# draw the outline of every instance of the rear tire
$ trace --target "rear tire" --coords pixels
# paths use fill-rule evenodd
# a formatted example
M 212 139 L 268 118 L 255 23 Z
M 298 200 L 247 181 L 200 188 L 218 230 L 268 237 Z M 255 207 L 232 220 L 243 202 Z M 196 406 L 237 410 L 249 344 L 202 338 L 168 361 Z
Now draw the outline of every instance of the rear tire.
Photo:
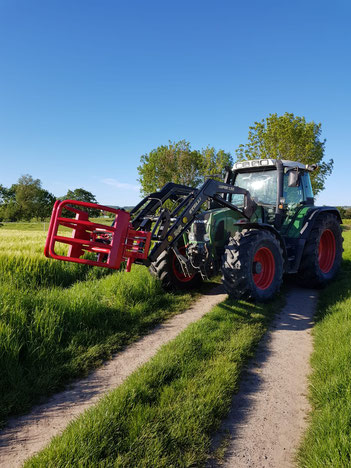
M 317 218 L 304 247 L 304 251 L 297 276 L 298 280 L 303 286 L 315 288 L 319 288 L 323 287 L 335 277 L 341 265 L 343 248 L 342 246 L 343 242 L 340 223 L 336 216 L 330 213 L 321 213 Z
M 190 277 L 185 276 L 182 271 L 180 264 L 175 254 L 172 249 L 162 252 L 155 262 L 152 263 L 149 269 L 151 274 L 159 279 L 164 290 L 189 290 L 200 286 L 202 279 L 201 275 L 198 272 Z M 185 246 L 179 248 L 180 253 L 184 254 Z
M 279 242 L 274 235 L 265 230 L 252 229 L 254 230 L 245 230 L 238 232 L 231 238 L 222 258 L 222 279 L 224 287 L 229 296 L 233 298 L 247 298 L 262 301 L 270 300 L 277 293 L 281 286 L 284 267 L 283 262 L 283 253 Z

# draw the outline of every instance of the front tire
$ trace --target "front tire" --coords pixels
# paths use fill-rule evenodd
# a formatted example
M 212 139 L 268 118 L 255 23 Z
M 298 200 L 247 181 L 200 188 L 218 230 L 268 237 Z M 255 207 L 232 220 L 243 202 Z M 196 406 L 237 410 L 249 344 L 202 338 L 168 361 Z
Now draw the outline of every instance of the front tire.
M 264 230 L 253 229 L 238 232 L 231 238 L 222 258 L 222 279 L 224 287 L 229 296 L 233 298 L 246 298 L 261 301 L 265 301 L 270 299 L 279 291 L 282 281 L 284 267 L 283 262 L 283 253 L 279 242 L 275 236 L 268 231 Z
M 171 248 L 170 250 L 162 252 L 155 262 L 152 263 L 149 269 L 151 274 L 159 279 L 164 290 L 189 290 L 200 286 L 202 279 L 199 273 L 194 274 L 191 276 L 185 276 L 182 270 L 179 261 Z M 183 246 L 178 249 L 182 255 L 185 255 L 185 247 Z
M 303 286 L 315 288 L 319 288 L 323 287 L 335 277 L 341 265 L 343 248 L 343 240 L 339 221 L 336 216 L 330 213 L 321 213 L 316 220 L 314 225 L 306 242 L 297 277 L 299 281 Z

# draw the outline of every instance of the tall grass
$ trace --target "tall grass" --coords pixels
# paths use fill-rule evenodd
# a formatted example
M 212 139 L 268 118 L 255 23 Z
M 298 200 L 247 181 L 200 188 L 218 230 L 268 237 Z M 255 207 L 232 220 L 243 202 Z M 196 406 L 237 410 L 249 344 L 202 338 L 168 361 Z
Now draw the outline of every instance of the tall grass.
M 81 375 L 118 349 L 144 332 L 158 322 L 189 305 L 192 299 L 191 294 L 172 295 L 164 292 L 157 281 L 151 277 L 145 267 L 133 266 L 133 273 L 115 272 L 105 269 L 46 259 L 42 253 L 46 234 L 38 231 L 7 230 L 2 227 L 0 233 L 0 425 L 11 414 L 26 410 L 41 397 L 57 390 L 74 377 Z
M 27 289 L 13 291 L 12 287 L 2 283 L 0 289 L 0 384 L 0 418 L 4 419 L 8 414 L 25 410 L 42 395 L 50 393 L 58 389 L 70 379 L 81 374 L 142 333 L 164 318 L 185 307 L 191 302 L 191 296 L 187 294 L 175 295 L 165 293 L 155 279 L 151 277 L 144 267 L 134 267 L 133 274 L 118 273 L 99 280 L 93 280 L 75 284 L 67 289 L 60 288 L 42 289 L 38 291 Z
M 50 286 L 63 286 L 67 287 L 77 281 L 103 277 L 111 273 L 111 270 L 100 268 L 95 268 L 85 265 L 68 262 L 63 262 L 45 258 L 43 252 L 46 236 L 45 232 L 34 230 L 23 231 L 19 229 L 15 230 L 12 225 L 11 231 L 0 227 L 0 284 L 5 282 L 15 288 L 34 288 Z
M 310 397 L 313 409 L 310 418 L 310 424 L 299 453 L 299 466 L 307 468 L 331 467 L 335 468 L 351 466 L 351 301 L 351 230 L 343 232 L 344 238 L 344 259 L 341 272 L 337 280 L 320 294 L 316 323 L 313 331 L 314 339 L 314 350 L 311 361 L 312 367 L 312 374 L 310 378 Z

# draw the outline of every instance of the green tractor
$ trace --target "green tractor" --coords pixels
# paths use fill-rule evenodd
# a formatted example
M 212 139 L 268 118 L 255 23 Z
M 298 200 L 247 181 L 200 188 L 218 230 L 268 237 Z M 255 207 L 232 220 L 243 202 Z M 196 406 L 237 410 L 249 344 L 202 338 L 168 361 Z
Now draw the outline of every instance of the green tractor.
M 334 278 L 341 264 L 342 252 L 341 217 L 336 207 L 315 207 L 309 173 L 317 168 L 294 161 L 263 159 L 235 163 L 233 169 L 227 168 L 223 182 L 209 178 L 199 189 L 169 182 L 161 190 L 146 197 L 129 213 L 117 210 L 114 225 L 110 228 L 88 222 L 87 213 L 73 208 L 73 204 L 79 203 L 84 209 L 92 207 L 106 211 L 116 211 L 102 206 L 72 201 L 59 202 L 54 210 L 45 252 L 50 257 L 118 269 L 123 261 L 127 261 L 127 272 L 133 262 L 148 266 L 151 273 L 157 277 L 165 289 L 186 289 L 198 286 L 201 281 L 221 272 L 224 287 L 229 296 L 264 301 L 270 299 L 280 288 L 284 274 L 294 274 L 304 286 L 317 288 L 322 287 Z M 59 224 L 73 228 L 73 241 L 56 234 Z M 62 242 L 70 245 L 70 252 L 65 256 L 55 254 L 55 242 Z M 63 208 L 76 212 L 76 220 L 61 218 Z M 83 258 L 86 252 L 96 253 L 97 260 Z

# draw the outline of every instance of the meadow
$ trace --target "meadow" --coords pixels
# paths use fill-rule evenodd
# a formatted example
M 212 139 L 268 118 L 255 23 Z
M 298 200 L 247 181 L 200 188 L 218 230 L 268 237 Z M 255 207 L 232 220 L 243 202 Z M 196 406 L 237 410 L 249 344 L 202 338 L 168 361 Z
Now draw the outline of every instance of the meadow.
M 170 294 L 163 291 L 157 281 L 151 277 L 145 267 L 134 266 L 132 274 L 48 259 L 43 256 L 43 249 L 46 236 L 42 223 L 20 224 L 10 223 L 0 227 L 0 364 L 2 371 L 0 375 L 0 424 L 4 422 L 9 415 L 27 410 L 42 397 L 59 390 L 73 378 L 83 375 L 113 353 L 151 328 L 158 322 L 187 307 L 195 297 L 190 294 Z

